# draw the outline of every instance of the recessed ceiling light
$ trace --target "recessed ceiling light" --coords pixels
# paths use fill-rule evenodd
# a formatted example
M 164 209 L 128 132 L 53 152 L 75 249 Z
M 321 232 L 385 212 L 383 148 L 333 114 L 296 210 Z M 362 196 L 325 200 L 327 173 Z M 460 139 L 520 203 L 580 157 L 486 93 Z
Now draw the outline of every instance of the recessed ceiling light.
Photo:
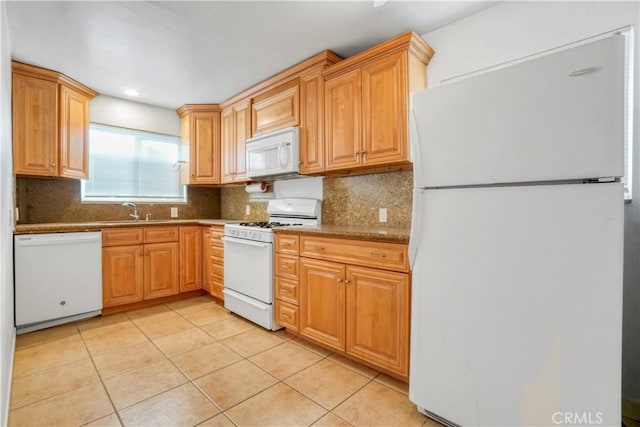
M 135 97 L 139 96 L 139 92 L 137 90 L 130 88 L 128 88 L 123 91 L 124 93 L 125 94 L 129 96 Z
M 373 0 L 373 6 L 374 8 L 378 8 L 383 6 L 389 1 L 387 0 Z

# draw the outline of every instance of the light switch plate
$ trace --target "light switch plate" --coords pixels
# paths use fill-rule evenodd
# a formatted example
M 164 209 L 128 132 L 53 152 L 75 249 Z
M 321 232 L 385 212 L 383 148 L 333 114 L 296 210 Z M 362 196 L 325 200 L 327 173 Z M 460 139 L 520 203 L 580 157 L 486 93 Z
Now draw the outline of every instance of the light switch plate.
M 176 207 L 171 207 L 171 212 L 170 214 L 171 218 L 177 218 L 178 216 L 178 208 Z
M 387 221 L 387 208 L 380 208 L 379 211 L 379 222 L 386 223 Z
M 251 208 L 249 204 L 248 203 L 245 207 L 245 213 L 246 215 L 250 215 L 251 211 Z

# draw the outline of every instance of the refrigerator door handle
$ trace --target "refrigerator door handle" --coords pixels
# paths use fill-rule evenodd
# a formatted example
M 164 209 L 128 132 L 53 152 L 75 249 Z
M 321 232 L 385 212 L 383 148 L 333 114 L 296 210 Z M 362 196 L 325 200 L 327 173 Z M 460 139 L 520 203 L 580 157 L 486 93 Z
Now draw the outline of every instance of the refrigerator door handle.
M 413 270 L 415 260 L 419 245 L 421 233 L 422 212 L 421 211 L 422 201 L 420 200 L 423 194 L 424 190 L 417 188 L 413 191 L 412 210 L 412 214 L 410 235 L 408 247 L 409 268 Z
M 418 130 L 416 122 L 416 116 L 413 107 L 413 94 L 410 98 L 409 130 L 409 139 L 411 159 L 414 165 L 413 172 L 414 180 L 413 178 L 414 187 L 419 187 L 424 185 L 422 173 L 422 164 L 421 166 L 422 159 L 420 150 Z

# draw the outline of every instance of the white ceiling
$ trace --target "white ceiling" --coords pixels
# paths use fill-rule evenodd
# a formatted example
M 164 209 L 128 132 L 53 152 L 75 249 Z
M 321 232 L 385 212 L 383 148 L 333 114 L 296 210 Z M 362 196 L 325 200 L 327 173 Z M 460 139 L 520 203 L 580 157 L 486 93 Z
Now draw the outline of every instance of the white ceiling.
M 8 1 L 7 10 L 13 59 L 62 72 L 103 94 L 126 98 L 121 90 L 132 87 L 141 92 L 136 101 L 174 109 L 185 103 L 217 103 L 322 50 L 329 49 L 342 56 L 347 57 L 408 30 L 423 34 L 475 13 L 496 3 L 489 1 L 392 1 L 379 8 L 372 7 L 372 1 L 153 1 Z

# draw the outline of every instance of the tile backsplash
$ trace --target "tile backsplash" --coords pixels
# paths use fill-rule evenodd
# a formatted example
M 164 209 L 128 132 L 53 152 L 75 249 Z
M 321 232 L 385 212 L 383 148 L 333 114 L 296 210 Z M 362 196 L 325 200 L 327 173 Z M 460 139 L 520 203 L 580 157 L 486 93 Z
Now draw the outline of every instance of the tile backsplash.
M 393 227 L 410 227 L 412 202 L 412 171 L 400 171 L 351 176 L 332 176 L 323 178 L 323 223 L 334 225 L 373 225 Z M 20 215 L 19 224 L 27 224 L 57 222 L 76 222 L 122 220 L 128 219 L 129 210 L 118 203 L 80 203 L 80 181 L 72 180 L 28 178 L 18 177 L 16 181 L 16 197 Z M 243 186 L 216 188 L 190 186 L 188 190 L 188 204 L 137 204 L 142 219 L 146 213 L 151 213 L 151 219 L 170 219 L 170 206 L 178 206 L 180 219 L 217 218 L 257 221 L 267 220 L 266 201 L 251 201 Z M 378 223 L 378 208 L 387 208 L 388 223 Z M 250 205 L 250 215 L 245 214 L 246 205 Z
M 53 223 L 85 222 L 98 221 L 123 220 L 129 219 L 130 209 L 122 206 L 118 203 L 80 203 L 80 180 L 24 178 L 18 177 L 16 181 L 16 199 L 20 217 L 18 224 Z M 178 208 L 178 219 L 220 218 L 220 190 L 216 188 L 196 187 L 188 187 L 188 204 L 163 204 L 137 203 L 139 215 L 143 218 L 149 212 L 152 219 L 170 219 L 170 207 L 174 206 Z
M 351 176 L 332 176 L 323 178 L 323 188 L 324 198 L 322 210 L 323 214 L 322 223 L 336 225 L 382 225 L 390 227 L 410 227 L 412 203 L 412 171 L 401 171 Z M 256 221 L 267 220 L 266 202 L 251 202 L 243 187 L 229 187 L 221 189 L 221 210 L 222 218 Z M 379 208 L 386 208 L 388 217 L 387 223 L 378 223 Z M 250 205 L 250 215 L 245 215 L 245 208 L 246 204 Z

